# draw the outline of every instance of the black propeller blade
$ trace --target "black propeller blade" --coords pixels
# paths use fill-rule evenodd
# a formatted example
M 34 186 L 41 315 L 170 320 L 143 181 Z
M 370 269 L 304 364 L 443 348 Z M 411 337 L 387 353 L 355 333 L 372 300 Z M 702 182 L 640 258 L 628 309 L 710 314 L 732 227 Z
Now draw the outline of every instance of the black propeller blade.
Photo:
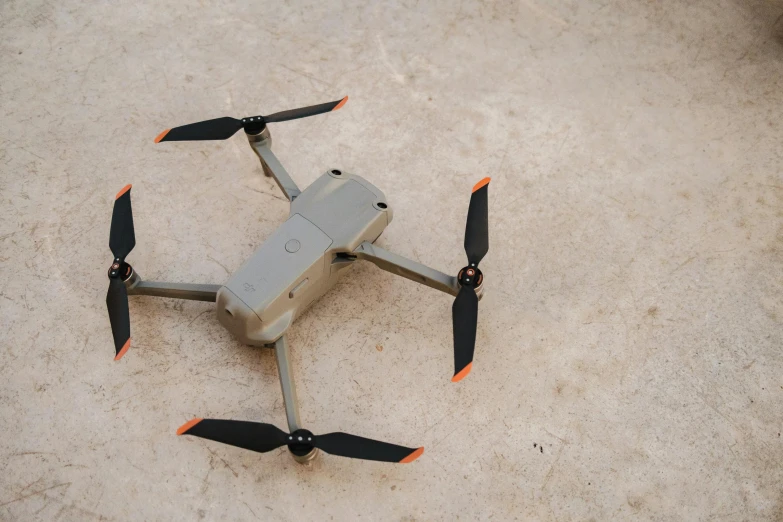
M 130 195 L 131 185 L 127 185 L 116 195 L 111 224 L 109 246 L 114 256 L 114 260 L 108 272 L 110 283 L 106 298 L 106 302 L 113 335 L 116 353 L 115 360 L 119 360 L 127 351 L 130 346 L 130 323 L 127 292 L 124 281 L 130 276 L 132 269 L 125 261 L 125 257 L 131 252 L 135 245 L 135 238 Z
M 455 372 L 451 382 L 458 382 L 471 371 L 475 345 L 479 299 L 473 287 L 469 284 L 465 284 L 460 290 L 453 303 L 452 310 L 454 349 Z
M 336 110 L 342 107 L 347 101 L 347 96 L 339 100 L 332 102 L 284 111 L 265 116 L 256 116 L 239 119 L 225 117 L 184 125 L 166 130 L 156 137 L 155 143 L 163 141 L 190 141 L 213 140 L 223 140 L 231 137 L 239 130 L 243 128 L 254 135 L 262 131 L 266 123 L 281 122 L 312 116 Z
M 130 323 L 127 291 L 124 282 L 118 277 L 114 277 L 110 276 L 110 283 L 106 298 L 106 302 L 116 351 L 115 360 L 119 360 L 127 351 L 130 346 Z
M 473 188 L 467 219 L 464 245 L 469 264 L 459 272 L 458 280 L 461 287 L 453 304 L 452 310 L 454 345 L 455 371 L 452 382 L 459 382 L 471 371 L 476 337 L 479 298 L 474 290 L 483 283 L 483 273 L 478 269 L 478 265 L 488 251 L 488 185 L 491 179 L 487 177 L 478 182 Z
M 334 111 L 339 109 L 347 103 L 348 95 L 337 101 L 278 112 L 267 116 L 262 116 L 264 123 L 282 122 L 316 115 Z
M 177 435 L 191 435 L 262 453 L 287 445 L 292 452 L 298 455 L 305 455 L 315 448 L 334 455 L 360 459 L 387 462 L 408 463 L 418 458 L 424 452 L 423 448 L 409 448 L 339 432 L 322 435 L 314 435 L 309 430 L 299 429 L 289 435 L 271 424 L 231 420 L 203 419 L 195 418 L 177 429 Z
M 468 259 L 469 265 L 476 268 L 487 252 L 489 248 L 488 241 L 488 185 L 491 179 L 487 177 L 482 180 L 474 186 L 468 212 L 465 235 L 464 246 Z
M 164 141 L 189 141 L 212 140 L 224 140 L 229 138 L 244 126 L 242 121 L 231 117 L 224 117 L 213 119 L 185 125 L 165 130 L 155 138 L 155 144 Z
M 115 259 L 124 260 L 135 246 L 135 236 L 130 195 L 132 185 L 128 184 L 115 197 L 115 202 L 113 210 L 110 232 L 110 238 L 109 245 Z

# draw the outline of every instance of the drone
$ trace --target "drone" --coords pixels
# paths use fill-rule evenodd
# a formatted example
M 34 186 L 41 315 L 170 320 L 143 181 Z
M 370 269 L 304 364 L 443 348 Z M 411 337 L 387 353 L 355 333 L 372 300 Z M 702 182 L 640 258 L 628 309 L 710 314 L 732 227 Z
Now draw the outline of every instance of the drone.
M 271 135 L 267 125 L 322 114 L 340 109 L 347 103 L 347 96 L 338 101 L 242 119 L 223 117 L 171 128 L 158 135 L 154 143 L 181 141 L 226 140 L 242 128 L 267 177 L 272 177 L 290 203 L 289 217 L 223 285 L 145 281 L 125 259 L 136 245 L 129 184 L 115 196 L 110 232 L 109 246 L 114 258 L 108 273 L 109 285 L 106 301 L 115 347 L 115 361 L 125 356 L 131 343 L 128 295 L 139 295 L 214 302 L 218 321 L 243 344 L 274 348 L 288 425 L 288 433 L 271 424 L 246 421 L 194 418 L 176 430 L 178 435 L 190 435 L 262 453 L 286 446 L 297 463 L 308 463 L 316 457 L 319 450 L 333 455 L 374 461 L 408 463 L 422 455 L 424 447 L 411 448 L 340 432 L 317 435 L 302 427 L 286 334 L 296 318 L 334 286 L 341 274 L 358 260 L 368 261 L 389 272 L 454 296 L 452 310 L 455 370 L 451 381 L 458 382 L 471 372 L 475 345 L 479 302 L 483 292 L 483 275 L 478 266 L 488 251 L 488 176 L 473 187 L 468 210 L 464 246 L 469 263 L 454 277 L 374 245 L 392 219 L 393 212 L 384 193 L 362 177 L 335 169 L 328 170 L 302 191 L 271 150 Z

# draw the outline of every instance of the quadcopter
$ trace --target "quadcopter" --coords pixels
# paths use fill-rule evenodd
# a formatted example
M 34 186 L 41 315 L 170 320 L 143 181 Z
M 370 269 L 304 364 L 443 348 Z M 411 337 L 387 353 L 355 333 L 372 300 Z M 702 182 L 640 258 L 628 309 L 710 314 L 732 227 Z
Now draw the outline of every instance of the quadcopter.
M 471 371 L 476 337 L 478 305 L 483 289 L 483 275 L 477 266 L 488 251 L 488 177 L 481 180 L 473 188 L 468 210 L 464 246 L 469 263 L 453 277 L 381 248 L 374 243 L 392 220 L 393 212 L 383 192 L 362 177 L 333 168 L 327 171 L 301 191 L 271 150 L 271 136 L 267 124 L 308 117 L 340 109 L 347 101 L 347 96 L 337 101 L 260 116 L 239 119 L 224 117 L 171 128 L 158 135 L 154 142 L 227 140 L 242 128 L 267 177 L 272 177 L 290 203 L 289 217 L 223 285 L 176 283 L 145 281 L 125 259 L 136 245 L 131 203 L 131 185 L 127 185 L 115 196 L 109 244 L 114 260 L 108 272 L 110 282 L 106 302 L 118 361 L 126 354 L 131 344 L 128 295 L 141 295 L 215 302 L 218 321 L 241 342 L 253 346 L 274 347 L 289 431 L 289 434 L 271 424 L 245 421 L 195 418 L 177 429 L 177 435 L 191 435 L 262 453 L 286 446 L 298 463 L 311 462 L 320 450 L 333 455 L 376 461 L 407 463 L 419 458 L 424 449 L 406 447 L 339 432 L 317 435 L 302 427 L 285 333 L 297 317 L 335 285 L 340 275 L 357 260 L 366 260 L 389 272 L 454 296 L 452 310 L 455 370 L 452 381 L 460 381 Z

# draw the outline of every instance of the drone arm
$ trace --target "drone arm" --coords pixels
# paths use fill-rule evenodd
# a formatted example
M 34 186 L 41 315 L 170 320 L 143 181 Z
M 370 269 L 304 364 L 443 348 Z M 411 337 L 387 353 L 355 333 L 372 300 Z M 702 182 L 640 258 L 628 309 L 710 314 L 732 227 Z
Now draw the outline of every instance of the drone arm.
M 290 432 L 294 432 L 302 427 L 300 422 L 297 397 L 290 360 L 290 353 L 285 336 L 281 336 L 274 344 L 274 348 L 279 375 L 288 425 Z
M 389 272 L 441 291 L 451 295 L 456 296 L 460 288 L 456 277 L 451 276 L 404 257 L 388 251 L 365 240 L 351 253 L 357 258 L 372 262 L 380 268 Z
M 267 129 L 264 129 L 260 134 L 254 135 L 248 135 L 248 139 L 253 149 L 260 160 L 265 173 L 273 177 L 281 190 L 289 201 L 293 201 L 301 192 L 301 191 L 274 154 L 271 149 L 271 138 Z
M 142 295 L 180 299 L 211 302 L 215 302 L 218 291 L 222 285 L 204 284 L 174 283 L 147 281 L 143 281 L 134 269 L 130 276 L 125 282 L 128 295 Z

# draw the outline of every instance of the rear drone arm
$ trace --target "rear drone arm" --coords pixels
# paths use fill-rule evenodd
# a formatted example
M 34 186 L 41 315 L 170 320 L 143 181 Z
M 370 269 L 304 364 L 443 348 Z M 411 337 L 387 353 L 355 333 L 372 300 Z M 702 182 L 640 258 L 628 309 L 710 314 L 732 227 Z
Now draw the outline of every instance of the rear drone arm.
M 300 420 L 296 389 L 290 362 L 290 351 L 284 334 L 274 344 L 275 353 L 285 408 L 288 426 L 290 431 L 293 432 L 303 427 Z
M 459 293 L 460 287 L 457 277 L 451 276 L 399 255 L 395 254 L 369 242 L 365 241 L 356 248 L 351 254 L 356 257 L 373 263 L 384 270 L 454 296 Z
M 281 190 L 289 201 L 293 201 L 301 192 L 301 191 L 274 154 L 271 149 L 271 137 L 268 129 L 266 126 L 259 134 L 246 134 L 251 146 L 261 162 L 265 174 L 273 178 L 276 182 Z
M 249 421 L 195 418 L 184 424 L 177 430 L 177 434 L 194 436 L 262 453 L 269 452 L 286 445 L 296 461 L 304 464 L 313 460 L 320 450 L 329 454 L 352 458 L 384 462 L 407 463 L 414 461 L 423 453 L 424 448 L 411 448 L 339 432 L 316 435 L 302 427 L 299 417 L 295 387 L 290 363 L 289 350 L 284 335 L 273 344 L 275 350 L 289 429 L 288 433 L 271 424 Z

